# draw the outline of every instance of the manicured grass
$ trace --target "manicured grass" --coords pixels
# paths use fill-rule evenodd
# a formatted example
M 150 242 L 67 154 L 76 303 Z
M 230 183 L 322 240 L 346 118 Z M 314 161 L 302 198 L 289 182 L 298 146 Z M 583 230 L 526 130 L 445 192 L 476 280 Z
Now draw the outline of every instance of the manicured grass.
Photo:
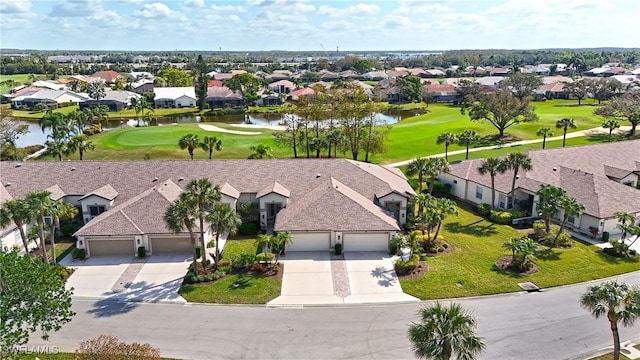
M 455 252 L 427 259 L 429 270 L 423 278 L 414 280 L 401 280 L 402 289 L 407 293 L 423 299 L 436 299 L 484 295 L 520 291 L 517 283 L 528 281 L 533 282 L 542 288 L 546 288 L 596 279 L 633 271 L 640 270 L 640 259 L 625 260 L 612 257 L 602 253 L 596 246 L 579 242 L 571 249 L 557 249 L 547 250 L 544 246 L 540 249 L 538 257 L 539 272 L 529 275 L 515 275 L 495 268 L 494 263 L 498 257 L 509 254 L 501 248 L 503 242 L 511 237 L 523 236 L 519 231 L 508 226 L 493 224 L 463 208 L 459 208 L 460 216 L 449 216 L 443 225 L 442 236 L 455 248 Z
M 31 74 L 15 74 L 11 75 L 0 75 L 0 83 L 8 80 L 12 80 L 19 84 L 22 84 L 30 82 L 29 78 Z M 0 93 L 4 94 L 8 92 L 13 86 L 0 85 Z M 49 80 L 50 78 L 47 74 L 35 74 L 37 80 Z M 58 78 L 65 78 L 71 75 L 63 75 Z
M 614 352 L 610 353 L 592 358 L 588 359 L 591 360 L 614 360 L 613 353 Z M 630 359 L 622 354 L 620 354 L 620 358 L 621 360 L 625 360 Z
M 234 274 L 216 282 L 205 284 L 183 285 L 179 292 L 189 302 L 232 304 L 263 304 L 271 300 L 280 295 L 281 287 L 281 280 L 258 275 L 238 274 Z M 237 239 L 226 241 L 224 249 L 224 258 L 228 259 L 235 254 L 246 253 L 256 254 L 257 239 L 253 238 L 247 238 L 245 239 Z
M 197 108 L 159 108 L 154 110 L 152 117 L 173 116 L 194 116 L 200 113 Z M 26 110 L 13 110 L 13 116 L 16 117 L 28 119 L 41 119 L 45 114 L 45 112 L 37 112 Z M 110 119 L 135 119 L 136 115 L 134 109 L 126 109 L 121 111 L 111 112 L 108 113 Z M 69 106 L 52 111 L 54 112 L 59 112 L 63 114 L 67 114 L 79 108 L 76 106 Z M 140 118 L 141 114 L 139 114 Z

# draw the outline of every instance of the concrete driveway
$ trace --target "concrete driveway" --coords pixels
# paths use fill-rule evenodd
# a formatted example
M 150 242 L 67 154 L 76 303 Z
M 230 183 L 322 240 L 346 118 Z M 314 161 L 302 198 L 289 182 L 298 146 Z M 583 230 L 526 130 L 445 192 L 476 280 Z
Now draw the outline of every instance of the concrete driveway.
M 417 298 L 404 294 L 398 281 L 391 259 L 385 253 L 367 252 L 344 253 L 344 258 L 331 259 L 330 252 L 289 252 L 283 261 L 284 267 L 281 296 L 266 304 L 275 306 L 288 305 L 348 304 L 403 302 L 419 301 Z
M 161 302 L 175 302 L 182 303 L 187 302 L 177 293 L 191 260 L 191 256 L 187 254 L 181 255 L 154 255 L 141 259 L 130 256 L 108 256 L 94 257 L 84 260 L 73 260 L 69 255 L 60 264 L 74 268 L 74 273 L 67 279 L 66 288 L 74 288 L 74 297 L 107 298 L 130 301 Z

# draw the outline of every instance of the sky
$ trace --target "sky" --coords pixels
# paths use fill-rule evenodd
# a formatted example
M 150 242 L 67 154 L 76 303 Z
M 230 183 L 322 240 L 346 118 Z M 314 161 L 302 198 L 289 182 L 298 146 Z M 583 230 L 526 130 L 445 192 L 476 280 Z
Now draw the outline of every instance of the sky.
M 7 48 L 48 50 L 213 50 L 232 51 L 287 50 L 291 51 L 326 50 L 354 51 L 379 50 L 517 49 L 607 47 L 640 47 L 640 0 L 355 0 L 314 1 L 310 0 L 240 0 L 236 1 L 200 0 L 0 0 L 0 47 Z

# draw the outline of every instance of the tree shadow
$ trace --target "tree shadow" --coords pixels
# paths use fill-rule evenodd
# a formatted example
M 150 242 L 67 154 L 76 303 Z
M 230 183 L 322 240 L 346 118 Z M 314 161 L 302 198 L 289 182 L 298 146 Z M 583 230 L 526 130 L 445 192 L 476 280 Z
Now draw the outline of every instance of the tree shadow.
M 524 275 L 520 273 L 513 272 L 506 269 L 500 267 L 494 263 L 491 267 L 490 270 L 498 274 L 508 276 L 512 278 L 520 279 L 524 277 Z
M 93 304 L 93 308 L 87 311 L 87 313 L 92 314 L 95 318 L 109 317 L 126 314 L 130 312 L 136 308 L 138 304 L 134 302 L 128 302 L 109 297 L 99 300 Z
M 602 133 L 590 132 L 592 133 L 588 134 L 587 140 L 590 142 L 598 142 L 596 143 L 608 142 L 609 136 L 608 132 L 606 133 Z M 626 133 L 616 133 L 612 134 L 611 138 L 611 142 L 614 142 L 627 140 L 631 139 L 628 134 L 629 133 L 624 132 Z
M 397 277 L 394 270 L 390 270 L 385 267 L 377 267 L 371 271 L 371 276 L 378 279 L 378 285 L 385 287 L 390 287 L 395 286 L 394 282 L 397 282 Z
M 227 287 L 231 290 L 243 289 L 249 287 L 251 284 L 251 278 L 247 277 L 243 274 L 239 274 L 241 275 L 238 275 L 237 280 L 232 283 Z
M 483 147 L 508 144 L 512 142 L 520 140 L 520 139 L 510 135 L 507 135 L 502 137 L 495 135 L 487 135 L 479 137 L 473 142 L 473 147 Z
M 560 260 L 560 258 L 561 252 L 557 251 L 555 251 L 551 248 L 545 248 L 544 250 L 540 250 L 536 253 L 536 257 L 541 260 Z
M 598 256 L 605 261 L 610 264 L 634 263 L 640 263 L 640 256 L 626 257 L 618 257 L 607 254 L 602 251 L 602 249 L 598 249 L 597 252 Z
M 490 223 L 484 226 L 478 225 L 485 220 L 478 220 L 478 221 L 465 225 L 463 225 L 458 222 L 454 222 L 445 224 L 445 229 L 452 233 L 461 233 L 475 236 L 476 237 L 488 237 L 497 234 L 497 230 L 494 223 Z

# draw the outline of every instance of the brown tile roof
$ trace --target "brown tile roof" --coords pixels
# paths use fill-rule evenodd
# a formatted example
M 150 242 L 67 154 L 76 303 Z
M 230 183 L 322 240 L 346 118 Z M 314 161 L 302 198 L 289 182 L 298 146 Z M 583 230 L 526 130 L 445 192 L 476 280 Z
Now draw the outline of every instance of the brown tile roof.
M 315 95 L 315 90 L 309 87 L 305 87 L 305 88 L 295 90 L 291 92 L 291 95 L 294 96 L 301 97 L 299 96 L 304 96 Z
M 240 192 L 228 183 L 226 182 L 221 186 L 220 190 L 222 194 L 229 196 L 233 198 L 238 199 L 240 195 Z
M 115 199 L 118 195 L 118 192 L 109 184 L 107 184 L 89 193 L 88 193 L 79 199 L 80 200 L 81 200 L 94 195 L 103 198 L 107 200 L 111 200 Z M 54 185 L 57 186 L 59 185 Z
M 432 84 L 430 85 L 424 86 L 424 89 L 429 93 L 456 93 L 456 90 L 455 86 L 451 85 L 441 84 Z
M 366 230 L 389 231 L 398 231 L 399 228 L 396 221 L 391 215 L 362 195 L 333 178 L 323 180 L 317 188 L 293 204 L 289 205 L 278 213 L 274 227 L 276 231 L 285 230 L 327 231 L 331 230 L 340 231 L 361 231 Z
M 91 76 L 95 77 L 99 77 L 109 82 L 114 82 L 117 78 L 121 76 L 121 74 L 115 71 L 111 70 L 107 70 L 103 71 L 98 71 Z
M 290 197 L 290 191 L 277 182 L 275 182 L 264 188 L 256 194 L 256 198 L 259 198 L 265 196 L 269 194 L 274 193 L 281 195 L 288 198 Z
M 209 99 L 213 98 L 236 99 L 242 99 L 242 96 L 238 93 L 225 86 L 221 86 L 223 87 L 209 87 L 207 90 L 207 98 Z
M 207 86 L 208 88 L 213 87 L 223 87 L 224 85 L 222 81 L 221 80 L 217 80 L 213 79 L 215 80 L 209 80 Z
M 53 200 L 57 200 L 61 199 L 67 195 L 67 194 L 63 193 L 65 192 L 56 184 L 44 190 L 51 192 L 50 198 Z

